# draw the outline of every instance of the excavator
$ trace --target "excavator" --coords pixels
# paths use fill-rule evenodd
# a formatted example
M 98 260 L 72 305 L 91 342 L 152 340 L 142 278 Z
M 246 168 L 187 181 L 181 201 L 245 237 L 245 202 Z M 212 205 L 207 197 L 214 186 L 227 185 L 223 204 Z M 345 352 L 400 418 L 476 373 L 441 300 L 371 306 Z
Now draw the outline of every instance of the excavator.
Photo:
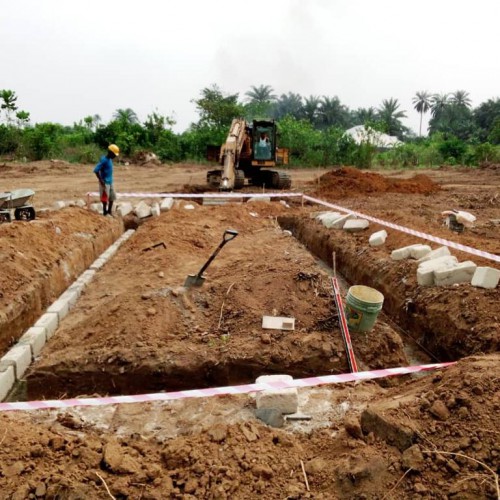
M 244 188 L 246 178 L 249 185 L 262 186 L 271 189 L 287 189 L 291 187 L 291 177 L 285 172 L 268 169 L 276 166 L 288 164 L 288 148 L 277 148 L 277 126 L 274 120 L 255 120 L 250 124 L 241 118 L 234 118 L 232 122 L 226 141 L 221 147 L 207 147 L 207 160 L 218 161 L 222 168 L 207 172 L 207 183 L 212 188 L 218 188 L 223 191 L 227 191 Z

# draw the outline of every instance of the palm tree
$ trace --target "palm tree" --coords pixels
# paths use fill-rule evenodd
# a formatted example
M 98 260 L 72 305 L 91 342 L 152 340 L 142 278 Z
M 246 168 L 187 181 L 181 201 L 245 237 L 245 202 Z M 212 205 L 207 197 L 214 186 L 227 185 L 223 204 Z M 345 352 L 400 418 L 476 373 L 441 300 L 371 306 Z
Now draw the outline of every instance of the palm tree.
M 287 94 L 282 94 L 276 103 L 276 108 L 275 115 L 278 120 L 288 115 L 296 119 L 299 119 L 302 113 L 303 104 L 301 95 L 290 92 Z
M 467 108 L 471 108 L 471 100 L 468 92 L 463 90 L 458 90 L 452 94 L 450 98 L 450 102 L 458 106 L 463 106 Z
M 385 125 L 387 134 L 400 136 L 405 128 L 401 123 L 401 119 L 406 117 L 406 111 L 397 111 L 400 105 L 397 99 L 391 98 L 382 101 L 382 105 L 378 110 L 378 117 Z
M 320 105 L 321 101 L 319 97 L 311 95 L 311 96 L 305 98 L 305 100 L 302 111 L 304 118 L 308 120 L 311 124 L 315 125 L 318 119 Z
M 267 104 L 271 102 L 276 100 L 276 95 L 273 94 L 274 91 L 272 87 L 268 85 L 262 85 L 258 86 L 251 86 L 251 90 L 247 91 L 245 94 L 248 98 L 248 102 L 255 104 Z
M 437 118 L 442 112 L 450 103 L 448 93 L 444 93 L 442 94 L 434 94 L 431 98 L 431 113 L 433 118 Z
M 375 108 L 371 107 L 367 108 L 359 108 L 351 113 L 352 118 L 351 119 L 354 125 L 364 125 L 369 122 L 374 122 L 377 117 L 377 112 Z
M 9 124 L 11 121 L 11 113 L 16 111 L 18 108 L 16 104 L 17 97 L 14 91 L 10 90 L 0 90 L 0 97 L 3 101 L 3 104 L 1 104 L 0 109 L 5 110 L 7 121 Z
M 426 91 L 421 91 L 416 93 L 416 95 L 413 99 L 414 108 L 420 115 L 420 123 L 419 136 L 422 136 L 421 132 L 422 124 L 423 114 L 427 113 L 431 108 L 431 95 Z
M 321 120 L 322 124 L 326 127 L 334 126 L 338 126 L 345 127 L 348 120 L 348 111 L 346 107 L 342 105 L 338 97 L 336 96 L 332 98 L 325 96 L 322 97 L 320 111 Z
M 131 108 L 127 108 L 123 109 L 117 109 L 114 114 L 113 118 L 118 121 L 129 124 L 135 124 L 139 122 L 137 115 Z

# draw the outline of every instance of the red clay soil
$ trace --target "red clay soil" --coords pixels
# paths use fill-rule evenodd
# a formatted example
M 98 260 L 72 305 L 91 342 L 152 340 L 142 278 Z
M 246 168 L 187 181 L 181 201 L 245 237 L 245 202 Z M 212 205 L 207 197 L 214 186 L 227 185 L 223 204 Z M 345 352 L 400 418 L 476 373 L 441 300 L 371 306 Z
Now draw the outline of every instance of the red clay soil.
M 321 176 L 317 182 L 318 186 L 313 190 L 312 195 L 321 198 L 326 199 L 364 195 L 368 194 L 371 195 L 381 193 L 428 194 L 434 193 L 440 190 L 440 186 L 434 182 L 426 175 L 422 174 L 418 174 L 409 179 L 392 179 L 373 172 L 361 171 L 355 168 L 349 167 L 344 167 L 339 169 L 333 170 Z
M 257 498 L 280 499 L 397 499 L 401 498 L 472 499 L 497 499 L 499 456 L 497 416 L 500 407 L 498 384 L 500 358 L 498 354 L 461 361 L 458 365 L 386 391 L 369 382 L 350 386 L 359 392 L 371 386 L 372 402 L 368 407 L 348 410 L 343 424 L 333 419 L 326 428 L 313 430 L 306 434 L 267 427 L 255 420 L 215 424 L 196 431 L 186 429 L 186 435 L 173 438 L 164 442 L 135 433 L 118 438 L 69 411 L 62 411 L 51 425 L 40 423 L 40 414 L 0 414 L 0 487 L 3 497 L 15 500 L 30 498 L 62 499 L 109 498 L 110 494 L 119 499 L 133 498 L 150 499 L 178 498 L 231 499 Z M 219 397 L 220 406 L 235 400 L 252 406 L 250 399 Z M 152 405 L 135 405 L 147 416 Z

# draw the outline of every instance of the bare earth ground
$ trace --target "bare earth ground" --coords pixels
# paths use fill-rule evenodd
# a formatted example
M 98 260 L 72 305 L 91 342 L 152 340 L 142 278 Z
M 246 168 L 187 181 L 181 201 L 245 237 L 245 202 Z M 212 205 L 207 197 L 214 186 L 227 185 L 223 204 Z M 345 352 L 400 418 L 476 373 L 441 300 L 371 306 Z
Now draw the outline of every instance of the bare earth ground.
M 267 427 L 255 419 L 253 396 L 227 397 L 153 404 L 136 404 L 87 409 L 0 414 L 0 498 L 110 498 L 106 485 L 115 498 L 497 498 L 499 451 L 496 417 L 500 408 L 498 388 L 499 291 L 466 286 L 430 288 L 416 286 L 414 262 L 390 262 L 390 250 L 419 240 L 390 230 L 385 247 L 368 248 L 368 234 L 348 235 L 327 230 L 308 216 L 319 207 L 274 203 L 231 204 L 219 207 L 199 206 L 187 211 L 181 201 L 173 210 L 146 222 L 99 273 L 27 374 L 28 398 L 53 398 L 97 394 L 127 394 L 248 382 L 263 373 L 289 373 L 297 377 L 348 371 L 328 280 L 328 269 L 316 261 L 313 255 L 330 264 L 332 251 L 336 251 L 338 268 L 350 283 L 365 283 L 384 292 L 384 314 L 370 334 L 352 336 L 361 369 L 409 365 L 408 337 L 410 333 L 428 352 L 418 351 L 418 360 L 454 360 L 473 355 L 452 368 L 415 380 L 389 379 L 382 386 L 368 382 L 300 391 L 301 409 L 313 417 L 310 423 L 287 424 L 283 430 Z M 368 174 L 347 169 L 331 171 L 292 170 L 293 189 L 396 223 L 499 254 L 500 183 L 498 170 L 446 170 Z M 76 261 L 90 261 L 91 246 L 99 253 L 106 247 L 106 234 L 120 234 L 122 224 L 75 207 L 42 214 L 37 222 L 0 225 L 2 272 L 0 276 L 0 345 L 5 350 L 27 327 L 14 315 L 34 317 L 74 279 Z M 53 162 L 0 165 L 0 190 L 33 187 L 37 208 L 51 206 L 57 200 L 76 200 L 97 187 L 91 167 Z M 146 167 L 116 166 L 117 191 L 190 191 L 204 182 L 206 167 L 183 165 Z M 196 273 L 228 227 L 239 231 L 239 236 L 225 247 L 209 269 L 204 287 L 186 292 L 181 286 L 186 275 Z M 459 235 L 443 227 L 440 211 L 452 208 L 468 210 L 479 218 L 475 227 Z M 263 314 L 296 317 L 295 332 L 266 331 L 260 328 Z M 495 264 L 453 251 L 460 260 L 470 259 L 483 266 Z M 289 228 L 300 242 L 282 231 Z M 166 247 L 147 248 L 161 241 Z M 305 466 L 308 490 L 300 462 Z

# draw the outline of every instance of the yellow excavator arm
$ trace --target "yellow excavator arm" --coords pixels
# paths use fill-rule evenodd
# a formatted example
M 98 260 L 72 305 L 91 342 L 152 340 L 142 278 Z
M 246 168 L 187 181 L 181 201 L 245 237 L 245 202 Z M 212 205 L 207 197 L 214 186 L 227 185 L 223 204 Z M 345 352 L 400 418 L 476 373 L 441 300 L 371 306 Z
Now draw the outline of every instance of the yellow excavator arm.
M 245 140 L 246 134 L 246 120 L 239 118 L 235 118 L 232 122 L 226 141 L 221 147 L 220 158 L 223 169 L 220 189 L 227 190 L 233 190 L 235 183 L 236 169 L 238 165 L 240 153 L 241 153 Z

